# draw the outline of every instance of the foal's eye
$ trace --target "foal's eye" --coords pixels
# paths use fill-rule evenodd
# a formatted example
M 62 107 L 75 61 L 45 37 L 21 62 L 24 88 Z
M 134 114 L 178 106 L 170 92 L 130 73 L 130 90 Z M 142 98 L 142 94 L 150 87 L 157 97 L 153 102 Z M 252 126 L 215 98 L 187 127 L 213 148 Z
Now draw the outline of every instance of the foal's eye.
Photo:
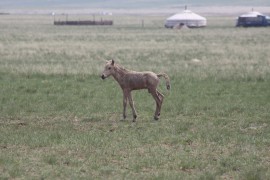
M 107 68 L 110 70 L 111 68 L 112 67 Z

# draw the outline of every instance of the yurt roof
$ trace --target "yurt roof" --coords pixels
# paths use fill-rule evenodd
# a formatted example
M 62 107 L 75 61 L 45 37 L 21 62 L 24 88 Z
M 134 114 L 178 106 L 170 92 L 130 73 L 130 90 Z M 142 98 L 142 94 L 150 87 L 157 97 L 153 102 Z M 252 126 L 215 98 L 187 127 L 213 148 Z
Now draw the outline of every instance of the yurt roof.
M 205 20 L 207 19 L 197 14 L 192 12 L 193 11 L 188 10 L 184 10 L 182 13 L 178 13 L 166 19 L 169 20 L 180 20 L 178 19 L 185 20 Z
M 252 11 L 250 12 L 239 16 L 242 17 L 251 17 L 264 16 L 264 15 L 256 11 Z

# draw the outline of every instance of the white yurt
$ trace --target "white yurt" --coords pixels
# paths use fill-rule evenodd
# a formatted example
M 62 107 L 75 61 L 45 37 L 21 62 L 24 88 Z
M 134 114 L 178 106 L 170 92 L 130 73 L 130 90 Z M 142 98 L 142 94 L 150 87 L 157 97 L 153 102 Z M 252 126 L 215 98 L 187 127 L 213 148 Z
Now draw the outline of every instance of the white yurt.
M 178 13 L 166 19 L 165 23 L 165 27 L 168 28 L 172 28 L 179 25 L 184 25 L 190 28 L 205 27 L 207 24 L 207 19 L 197 14 L 192 12 L 192 11 L 185 9 L 182 13 Z

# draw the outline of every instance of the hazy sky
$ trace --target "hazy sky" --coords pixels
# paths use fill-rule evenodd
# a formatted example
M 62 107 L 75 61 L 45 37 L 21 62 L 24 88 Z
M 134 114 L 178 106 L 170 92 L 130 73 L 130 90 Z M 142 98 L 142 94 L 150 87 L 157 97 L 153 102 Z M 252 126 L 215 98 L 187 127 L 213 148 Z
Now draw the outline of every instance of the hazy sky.
M 50 8 L 64 7 L 68 8 L 71 7 L 102 8 L 151 8 L 170 7 L 184 5 L 186 4 L 190 6 L 232 6 L 236 5 L 243 6 L 270 6 L 270 0 L 236 0 L 232 1 L 224 0 L 0 0 L 0 9 L 7 8 L 28 8 L 26 7 L 33 8 L 37 7 Z

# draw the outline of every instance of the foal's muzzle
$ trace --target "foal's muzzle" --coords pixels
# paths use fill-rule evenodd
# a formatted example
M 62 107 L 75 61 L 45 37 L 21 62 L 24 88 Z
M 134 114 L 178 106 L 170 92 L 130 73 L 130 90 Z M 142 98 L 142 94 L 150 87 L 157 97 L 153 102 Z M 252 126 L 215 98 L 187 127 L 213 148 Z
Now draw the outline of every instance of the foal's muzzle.
M 101 78 L 104 80 L 106 77 L 102 74 Z

